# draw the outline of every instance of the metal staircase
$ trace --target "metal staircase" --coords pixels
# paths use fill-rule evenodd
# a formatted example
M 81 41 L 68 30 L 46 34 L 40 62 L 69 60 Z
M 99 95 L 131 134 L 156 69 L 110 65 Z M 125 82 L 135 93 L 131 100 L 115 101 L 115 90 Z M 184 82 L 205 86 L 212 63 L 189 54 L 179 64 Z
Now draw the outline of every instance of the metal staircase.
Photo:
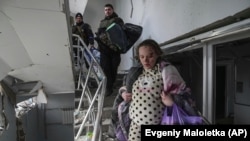
M 106 82 L 106 78 L 97 60 L 91 53 L 89 49 L 83 42 L 78 35 L 72 35 L 78 38 L 78 42 L 77 45 L 73 45 L 73 48 L 75 51 L 74 59 L 75 63 L 76 76 L 77 80 L 76 82 L 75 103 L 76 108 L 74 113 L 75 121 L 75 140 L 88 141 L 90 140 L 95 141 L 99 140 L 100 141 L 105 141 L 116 140 L 108 137 L 108 130 L 111 120 L 110 119 L 114 100 L 119 88 L 122 84 L 124 74 L 118 74 L 117 79 L 115 83 L 115 86 L 113 95 L 106 97 L 104 96 L 105 92 Z M 86 61 L 82 58 L 78 56 L 85 56 Z M 90 57 L 85 53 L 90 53 L 91 59 L 88 58 Z M 89 68 L 86 68 L 86 63 L 88 63 Z M 90 85 L 94 83 L 94 87 Z M 83 46 L 82 48 L 81 43 Z
M 104 97 L 106 84 L 106 78 L 97 60 L 93 55 L 90 50 L 85 44 L 81 38 L 77 35 L 72 35 L 78 39 L 77 45 L 73 45 L 74 55 L 73 57 L 75 65 L 76 79 L 76 90 L 75 94 L 76 94 L 75 98 L 77 103 L 76 108 L 74 113 L 75 123 L 75 141 L 82 140 L 102 141 L 102 117 Z M 97 83 L 97 87 L 93 89 L 90 89 L 88 84 L 90 84 L 92 79 Z M 86 68 L 86 63 L 88 63 L 89 68 Z M 86 61 L 83 61 L 85 57 Z

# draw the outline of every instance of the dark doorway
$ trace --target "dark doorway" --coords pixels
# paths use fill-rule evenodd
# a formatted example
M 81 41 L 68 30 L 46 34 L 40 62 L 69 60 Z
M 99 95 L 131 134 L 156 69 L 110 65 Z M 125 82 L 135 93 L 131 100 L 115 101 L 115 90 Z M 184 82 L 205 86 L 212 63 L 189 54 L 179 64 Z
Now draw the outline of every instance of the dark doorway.
M 226 66 L 217 66 L 216 69 L 216 118 L 215 116 L 216 120 L 216 121 L 221 119 L 225 118 L 225 113 L 226 105 L 225 107 L 226 97 L 225 91 L 226 89 Z

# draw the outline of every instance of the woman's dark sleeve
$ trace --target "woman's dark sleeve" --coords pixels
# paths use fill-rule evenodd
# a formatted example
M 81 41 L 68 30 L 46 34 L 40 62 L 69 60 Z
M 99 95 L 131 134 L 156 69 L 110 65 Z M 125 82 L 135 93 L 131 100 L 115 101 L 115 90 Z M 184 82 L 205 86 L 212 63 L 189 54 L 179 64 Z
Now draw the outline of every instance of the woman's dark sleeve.
M 133 84 L 137 79 L 142 72 L 143 68 L 141 67 L 133 67 L 129 70 L 129 74 L 128 72 L 127 77 L 125 81 L 126 81 L 125 83 L 127 90 L 128 93 L 132 93 L 132 88 Z

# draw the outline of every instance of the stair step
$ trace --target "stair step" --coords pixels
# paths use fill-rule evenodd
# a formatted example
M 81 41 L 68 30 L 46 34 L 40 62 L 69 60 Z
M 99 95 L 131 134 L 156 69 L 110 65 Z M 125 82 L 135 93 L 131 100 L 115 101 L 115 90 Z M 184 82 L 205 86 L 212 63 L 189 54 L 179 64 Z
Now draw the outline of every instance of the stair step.
M 103 118 L 111 118 L 111 116 L 113 108 L 111 107 L 104 107 L 102 115 Z
M 107 118 L 102 120 L 102 125 L 105 126 L 105 125 L 108 126 L 110 125 L 111 121 L 112 120 Z M 86 123 L 85 127 L 93 127 L 93 124 Z M 79 129 L 81 125 L 82 124 L 77 124 L 76 126 L 75 124 L 75 129 Z
M 108 132 L 109 126 L 111 122 L 111 119 L 103 119 L 102 122 L 102 130 L 103 134 L 104 132 Z M 87 130 L 88 132 L 91 131 L 93 131 L 93 124 L 90 124 L 86 123 L 84 128 L 83 129 L 82 133 L 80 134 L 82 135 L 86 135 Z M 77 124 L 79 125 L 75 125 L 74 130 L 75 128 L 75 132 L 76 134 L 79 129 L 81 125 L 82 124 Z
M 104 132 L 108 132 L 108 129 L 111 122 L 111 119 L 112 107 L 105 107 L 103 108 L 102 121 L 102 130 L 103 134 Z M 84 114 L 88 111 L 86 110 L 81 110 L 83 111 L 79 111 L 79 112 L 75 119 L 79 119 L 78 124 L 75 125 L 75 131 L 76 133 L 79 129 L 81 125 L 82 120 L 84 119 Z M 90 125 L 88 122 L 88 120 L 85 124 L 85 127 L 83 131 L 82 130 L 82 135 L 86 134 L 86 130 L 91 131 L 93 131 L 93 126 L 92 122 Z M 77 118 L 81 116 L 82 116 L 82 118 Z
M 114 85 L 114 90 L 112 95 L 105 97 L 104 98 L 103 108 L 102 115 L 102 130 L 103 136 L 108 132 L 109 126 L 111 123 L 111 117 L 113 104 L 116 97 L 118 93 L 119 88 L 121 87 L 123 82 L 123 78 L 125 74 L 118 74 L 117 77 L 116 81 Z M 86 122 L 86 124 L 83 131 L 82 131 L 80 139 L 76 140 L 78 141 L 83 140 L 83 141 L 87 139 L 86 134 L 87 131 L 93 131 L 93 124 L 87 124 Z M 82 115 L 83 116 L 85 111 L 85 114 L 90 104 L 89 103 L 87 99 L 88 98 L 83 98 L 83 107 L 82 105 L 81 109 L 84 109 L 80 111 Z M 81 90 L 76 90 L 75 95 L 75 105 L 77 109 L 80 99 L 82 93 Z M 79 120 L 79 124 L 76 124 L 75 127 L 75 132 L 76 134 L 81 125 L 80 122 L 85 118 L 83 117 L 81 118 L 83 119 Z M 91 93 L 95 91 L 97 89 L 95 88 L 90 88 Z M 96 101 L 94 107 L 97 108 L 98 101 Z M 108 141 L 107 136 L 106 138 L 105 136 L 103 141 Z M 111 138 L 110 140 L 112 140 Z M 96 110 L 95 111 L 96 113 Z
M 111 118 L 112 108 L 113 107 L 104 107 L 102 113 L 102 117 L 103 119 L 107 118 Z M 77 118 L 85 115 L 88 109 L 83 109 L 85 110 L 78 111 L 80 112 L 75 115 L 76 117 Z M 96 111 L 98 109 L 95 109 L 95 113 Z
M 114 91 L 115 92 L 111 95 L 104 98 L 104 99 L 103 107 L 112 107 L 114 102 L 115 98 L 117 95 L 116 93 L 119 93 Z M 89 104 L 88 100 L 86 99 L 88 98 L 83 98 L 83 104 L 82 108 L 88 108 Z M 80 100 L 80 96 L 79 98 L 75 98 L 75 106 L 77 109 Z M 97 104 L 97 101 L 96 102 Z

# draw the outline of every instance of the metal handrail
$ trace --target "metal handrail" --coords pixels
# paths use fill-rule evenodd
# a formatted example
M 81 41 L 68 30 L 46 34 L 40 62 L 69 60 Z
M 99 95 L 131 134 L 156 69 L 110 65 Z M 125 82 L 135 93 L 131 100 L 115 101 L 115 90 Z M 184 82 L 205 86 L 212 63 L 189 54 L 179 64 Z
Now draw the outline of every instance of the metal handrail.
M 99 63 L 96 59 L 92 54 L 90 50 L 83 41 L 79 35 L 73 34 L 72 36 L 76 38 L 77 38 L 77 45 L 73 45 L 73 49 L 74 49 L 78 50 L 77 51 L 75 55 L 74 54 L 75 66 L 81 69 L 78 73 L 79 77 L 78 76 L 77 88 L 78 90 L 82 90 L 80 101 L 78 106 L 76 110 L 76 114 L 78 114 L 80 110 L 84 96 L 86 96 L 87 97 L 90 104 L 85 115 L 78 131 L 75 137 L 75 140 L 79 139 L 80 136 L 83 130 L 87 120 L 92 111 L 93 112 L 95 102 L 98 102 L 97 111 L 97 116 L 93 116 L 91 117 L 96 119 L 92 119 L 90 120 L 94 122 L 93 127 L 94 125 L 93 132 L 92 141 L 101 141 L 102 132 L 101 128 L 102 124 L 101 120 L 103 107 L 105 90 L 106 84 L 106 77 Z M 89 81 L 90 75 L 94 76 L 95 79 L 98 85 L 98 87 L 96 91 L 95 92 L 93 97 L 89 90 L 88 85 L 87 85 Z M 86 59 L 89 66 L 88 71 L 86 77 L 85 75 L 82 68 L 83 68 L 86 62 L 84 62 L 83 58 L 79 57 L 80 55 Z M 98 76 L 97 73 L 93 68 L 94 65 L 99 72 L 102 77 L 101 80 Z M 89 60 L 88 56 L 92 59 Z M 85 54 L 87 52 L 89 56 Z

